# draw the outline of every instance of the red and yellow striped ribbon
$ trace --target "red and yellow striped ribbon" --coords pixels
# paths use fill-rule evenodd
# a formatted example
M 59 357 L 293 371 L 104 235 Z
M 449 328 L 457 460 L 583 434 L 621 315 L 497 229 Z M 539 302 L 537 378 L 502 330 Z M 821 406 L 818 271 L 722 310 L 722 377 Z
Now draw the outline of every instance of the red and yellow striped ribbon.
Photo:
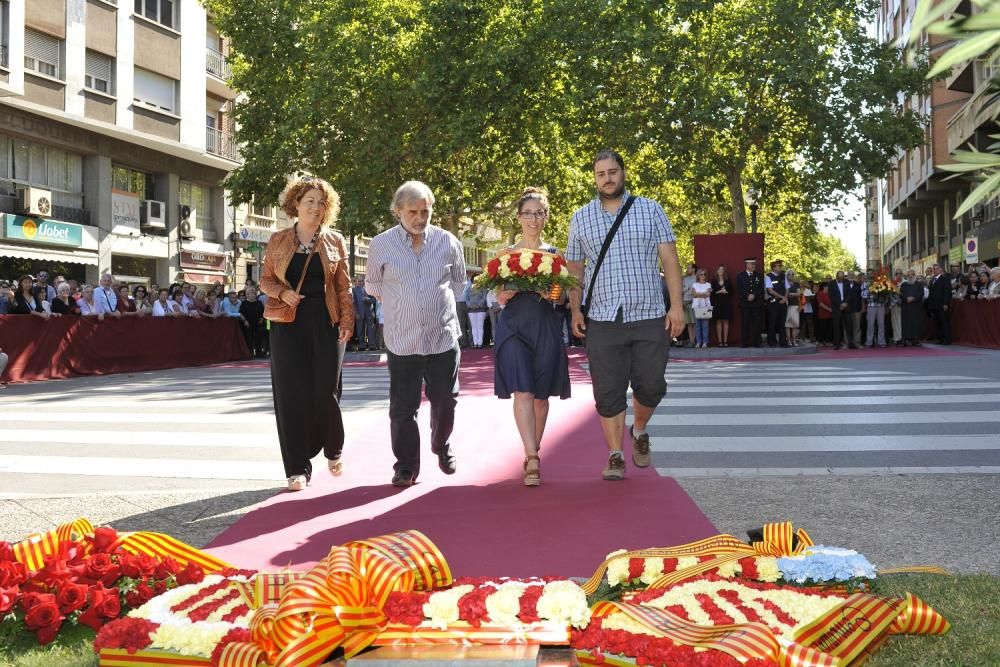
M 592 594 L 598 589 L 610 563 L 619 558 L 670 558 L 712 556 L 717 557 L 689 567 L 666 574 L 651 584 L 648 588 L 663 588 L 714 570 L 724 564 L 749 556 L 784 556 L 798 554 L 814 543 L 804 529 L 794 531 L 791 521 L 764 525 L 764 540 L 750 545 L 730 535 L 722 534 L 695 542 L 674 547 L 630 551 L 605 560 L 592 577 L 581 586 L 588 595 Z M 793 536 L 798 537 L 799 543 L 793 548 Z
M 296 580 L 284 582 L 279 603 L 260 606 L 251 621 L 251 643 L 229 644 L 222 653 L 221 667 L 248 667 L 255 660 L 264 660 L 279 667 L 312 667 L 321 663 L 335 648 L 342 647 L 348 659 L 372 643 L 386 625 L 386 619 L 381 610 L 391 592 L 421 590 L 449 585 L 452 581 L 450 570 L 442 554 L 427 537 L 416 531 L 408 531 L 337 546 L 314 568 Z M 280 585 L 272 580 L 267 586 Z
M 207 573 L 231 567 L 228 563 L 167 535 L 150 532 L 136 532 L 132 533 L 119 533 L 119 539 L 111 548 L 121 547 L 129 552 L 162 558 L 171 557 L 183 564 L 190 562 L 199 566 Z M 25 564 L 29 571 L 34 571 L 43 567 L 45 558 L 58 553 L 60 543 L 68 541 L 82 546 L 84 554 L 89 554 L 91 547 L 84 539 L 93 536 L 95 528 L 91 522 L 83 517 L 43 533 L 33 535 L 12 546 L 16 560 Z
M 942 635 L 950 631 L 950 623 L 940 614 L 920 599 L 910 593 L 906 593 L 905 605 L 902 611 L 895 619 L 889 629 L 889 633 L 894 634 Z

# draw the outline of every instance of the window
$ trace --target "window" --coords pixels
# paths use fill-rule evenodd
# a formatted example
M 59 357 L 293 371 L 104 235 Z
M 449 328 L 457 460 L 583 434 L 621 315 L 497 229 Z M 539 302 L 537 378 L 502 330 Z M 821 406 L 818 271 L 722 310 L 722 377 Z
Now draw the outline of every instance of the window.
M 275 219 L 275 210 L 273 206 L 260 205 L 255 202 L 252 205 L 252 215 L 259 217 L 271 219 Z
M 53 191 L 53 203 L 58 206 L 73 208 L 81 208 L 83 195 L 83 161 L 82 156 L 59 149 L 23 140 L 0 135 L 0 180 L 12 181 L 17 187 L 26 185 L 42 187 Z
M 145 199 L 154 199 L 153 192 L 153 178 L 150 174 L 119 165 L 113 165 L 112 170 L 112 187 L 117 190 L 134 193 Z
M 177 81 L 136 67 L 134 82 L 134 100 L 144 105 L 156 108 L 174 114 L 177 108 L 176 91 Z
M 169 28 L 173 29 L 176 22 L 174 14 L 174 0 L 135 0 L 134 5 L 134 13 L 150 20 L 161 24 Z
M 111 95 L 115 94 L 114 79 L 114 59 L 104 54 L 95 51 L 87 50 L 85 68 L 85 87 L 95 91 Z
M 55 78 L 61 78 L 61 40 L 30 29 L 25 29 L 24 48 L 24 69 Z
M 211 189 L 207 187 L 188 182 L 180 181 L 179 203 L 188 206 L 192 209 L 195 229 L 207 230 L 211 228 Z

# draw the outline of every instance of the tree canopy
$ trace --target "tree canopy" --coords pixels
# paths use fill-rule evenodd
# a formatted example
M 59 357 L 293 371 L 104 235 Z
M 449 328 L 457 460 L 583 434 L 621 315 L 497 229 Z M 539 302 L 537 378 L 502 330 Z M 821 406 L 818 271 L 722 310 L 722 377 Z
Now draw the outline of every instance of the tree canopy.
M 876 0 L 608 0 L 591 5 L 564 0 L 204 0 L 222 33 L 229 39 L 233 87 L 244 95 L 236 107 L 237 135 L 245 161 L 226 181 L 236 200 L 275 200 L 289 172 L 307 171 L 329 178 L 343 198 L 342 225 L 351 232 L 372 234 L 389 224 L 387 206 L 395 186 L 416 177 L 433 185 L 437 219 L 448 227 L 474 234 L 479 222 L 510 231 L 516 226 L 509 207 L 525 185 L 542 185 L 550 191 L 556 240 L 563 239 L 570 212 L 594 195 L 588 160 L 596 150 L 611 146 L 626 155 L 630 188 L 663 201 L 681 235 L 746 230 L 743 191 L 749 182 L 762 189 L 762 229 L 771 235 L 785 229 L 801 250 L 817 250 L 819 234 L 809 215 L 864 179 L 885 174 L 897 151 L 924 141 L 919 117 L 896 114 L 896 99 L 923 89 L 925 66 L 907 66 L 899 53 L 866 34 Z

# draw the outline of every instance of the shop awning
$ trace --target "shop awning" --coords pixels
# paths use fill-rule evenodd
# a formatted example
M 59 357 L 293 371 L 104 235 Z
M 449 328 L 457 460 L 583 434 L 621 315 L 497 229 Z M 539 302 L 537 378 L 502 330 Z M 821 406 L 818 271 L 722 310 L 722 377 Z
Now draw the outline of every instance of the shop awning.
M 99 265 L 97 252 L 82 250 L 29 247 L 0 243 L 0 256 L 3 256 L 42 261 L 74 263 L 95 266 Z
M 183 280 L 190 283 L 210 285 L 220 281 L 224 286 L 227 281 L 227 274 L 220 272 L 200 272 L 190 271 L 185 269 L 183 272 Z

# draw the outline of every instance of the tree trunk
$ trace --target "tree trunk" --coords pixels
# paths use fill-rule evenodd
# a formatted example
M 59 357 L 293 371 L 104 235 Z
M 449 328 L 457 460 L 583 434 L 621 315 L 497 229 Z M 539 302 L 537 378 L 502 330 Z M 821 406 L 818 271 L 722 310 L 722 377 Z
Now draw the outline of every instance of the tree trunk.
M 746 211 L 740 171 L 734 168 L 728 167 L 724 170 L 729 191 L 734 225 L 734 233 L 747 233 L 747 228 Z

